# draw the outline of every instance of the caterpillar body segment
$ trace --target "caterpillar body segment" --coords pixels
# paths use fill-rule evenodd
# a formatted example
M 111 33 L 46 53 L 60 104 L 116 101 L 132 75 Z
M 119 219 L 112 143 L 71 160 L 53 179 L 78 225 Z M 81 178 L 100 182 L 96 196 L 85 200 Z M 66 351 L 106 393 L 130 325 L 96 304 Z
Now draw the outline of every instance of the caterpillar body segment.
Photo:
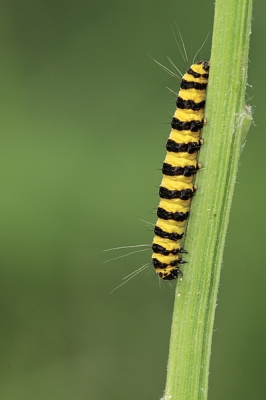
M 154 230 L 155 235 L 152 246 L 152 262 L 158 276 L 164 280 L 170 280 L 178 278 L 182 273 L 178 265 L 185 263 L 179 254 L 186 252 L 181 247 L 180 242 L 184 235 L 186 224 L 189 214 L 191 200 L 196 189 L 193 183 L 195 174 L 201 167 L 197 160 L 198 152 L 203 142 L 200 136 L 201 130 L 205 122 L 204 117 L 204 111 L 207 85 L 210 65 L 205 61 L 199 61 L 191 66 L 182 78 L 179 92 L 176 103 L 176 110 L 171 123 L 172 130 L 166 145 L 167 154 L 162 167 L 163 178 L 159 190 L 159 195 L 161 199 L 157 211 L 157 221 Z

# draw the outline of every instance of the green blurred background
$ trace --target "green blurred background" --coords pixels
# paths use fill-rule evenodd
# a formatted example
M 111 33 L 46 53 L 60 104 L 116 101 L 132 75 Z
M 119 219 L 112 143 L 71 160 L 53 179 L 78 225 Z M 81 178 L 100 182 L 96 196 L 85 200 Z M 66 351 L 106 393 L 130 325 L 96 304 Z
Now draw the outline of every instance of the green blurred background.
M 176 45 L 171 28 L 177 22 L 183 35 L 190 61 L 212 29 L 213 19 L 213 3 L 208 0 L 183 2 L 174 0 L 133 2 L 118 1 L 50 0 L 20 1 L 1 1 L 0 7 L 1 73 L 1 201 L 1 374 L 0 399 L 7 400 L 159 399 L 164 389 L 174 291 L 169 285 L 160 285 L 151 267 L 111 295 L 110 291 L 120 284 L 122 278 L 150 260 L 150 251 L 106 264 L 102 262 L 114 254 L 101 252 L 106 248 L 151 242 L 153 233 L 141 219 L 155 223 L 155 217 L 152 213 L 158 203 L 157 188 L 161 178 L 160 167 L 165 154 L 164 145 L 169 132 L 169 124 L 174 108 L 173 97 L 166 91 L 166 85 L 177 92 L 178 82 L 160 69 L 147 54 L 166 65 L 168 55 L 183 72 L 187 67 Z M 250 56 L 249 81 L 253 88 L 247 88 L 247 103 L 256 107 L 255 124 L 251 129 L 241 160 L 224 256 L 212 352 L 209 399 L 265 399 L 266 382 L 265 355 L 265 297 L 266 272 L 264 259 L 265 233 L 265 186 L 262 182 L 265 172 L 264 150 L 266 143 L 263 125 L 265 116 L 265 54 L 263 50 L 266 36 L 264 19 L 266 4 L 262 1 L 255 4 Z M 198 57 L 209 59 L 211 35 Z

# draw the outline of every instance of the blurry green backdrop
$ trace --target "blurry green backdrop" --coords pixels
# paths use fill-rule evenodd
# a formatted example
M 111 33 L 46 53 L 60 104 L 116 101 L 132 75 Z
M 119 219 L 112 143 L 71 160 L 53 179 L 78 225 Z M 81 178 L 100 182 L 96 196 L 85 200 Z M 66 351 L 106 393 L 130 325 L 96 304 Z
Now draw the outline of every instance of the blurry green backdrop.
M 153 233 L 141 219 L 155 223 L 153 212 L 158 203 L 157 188 L 161 179 L 160 167 L 165 154 L 164 146 L 174 108 L 174 97 L 166 91 L 167 86 L 177 92 L 179 82 L 160 69 L 147 54 L 166 65 L 168 55 L 183 72 L 188 66 L 181 57 L 171 29 L 177 22 L 183 35 L 190 61 L 212 29 L 213 19 L 213 1 L 145 0 L 141 2 L 66 0 L 5 1 L 0 3 L 1 79 L 0 97 L 1 243 L 1 349 L 0 366 L 1 372 L 0 399 L 7 400 L 159 399 L 164 389 L 175 284 L 160 286 L 151 267 L 111 295 L 110 291 L 120 284 L 122 278 L 150 260 L 150 251 L 104 264 L 113 254 L 101 252 L 106 248 L 152 242 Z M 265 341 L 266 273 L 264 258 L 265 240 L 265 149 L 265 53 L 262 46 L 266 39 L 265 22 L 266 3 L 262 1 L 255 4 L 250 53 L 249 83 L 254 88 L 247 88 L 247 104 L 256 106 L 254 121 L 241 160 L 224 257 L 212 352 L 209 399 L 233 400 L 266 399 Z M 209 59 L 211 34 L 198 57 Z

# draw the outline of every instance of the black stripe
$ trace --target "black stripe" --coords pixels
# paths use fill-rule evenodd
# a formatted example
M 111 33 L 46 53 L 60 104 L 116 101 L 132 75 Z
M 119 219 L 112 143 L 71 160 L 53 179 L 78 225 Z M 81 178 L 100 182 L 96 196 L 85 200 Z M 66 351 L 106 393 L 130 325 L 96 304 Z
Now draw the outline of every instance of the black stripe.
M 186 72 L 187 74 L 191 75 L 195 78 L 200 78 L 201 76 L 201 74 L 196 72 L 190 67 Z
M 193 165 L 189 165 L 184 167 L 175 166 L 175 167 L 170 164 L 166 163 L 163 163 L 162 171 L 164 175 L 171 176 L 178 176 L 182 175 L 186 177 L 190 177 L 193 175 L 195 175 L 198 169 L 198 164 L 195 168 Z
M 152 261 L 154 268 L 161 268 L 161 269 L 165 268 L 169 266 L 173 266 L 174 267 L 178 265 L 179 261 L 179 259 L 173 261 L 169 264 L 160 262 L 158 259 L 154 258 L 152 258 Z
M 186 90 L 191 89 L 202 90 L 206 90 L 207 84 L 208 83 L 200 83 L 192 81 L 187 81 L 184 79 L 182 79 L 180 86 L 180 88 Z
M 160 218 L 164 220 L 173 220 L 178 222 L 182 222 L 188 219 L 189 213 L 189 212 L 184 213 L 182 212 L 169 212 L 164 209 L 158 206 L 157 213 L 158 218 Z
M 158 253 L 166 256 L 171 254 L 175 255 L 179 253 L 181 249 L 179 248 L 173 249 L 172 251 L 168 250 L 162 246 L 159 245 L 154 243 L 152 246 L 152 249 L 154 253 Z
M 190 109 L 194 111 L 197 111 L 201 109 L 204 109 L 205 105 L 205 100 L 201 101 L 202 102 L 197 103 L 192 100 L 184 100 L 182 97 L 178 96 L 176 102 L 176 107 L 182 109 Z
M 192 75 L 194 78 L 198 78 L 202 77 L 208 79 L 209 75 L 208 73 L 204 74 L 201 74 L 195 71 L 190 67 L 187 71 L 187 74 Z M 209 67 L 208 68 L 208 69 L 207 69 L 203 67 L 204 70 L 207 71 L 209 70 Z
M 165 263 L 160 262 L 160 261 L 155 258 L 152 258 L 152 263 L 155 269 L 156 268 L 166 268 L 167 266 L 167 264 Z
M 182 200 L 187 200 L 193 197 L 193 192 L 191 189 L 173 190 L 169 190 L 166 188 L 161 186 L 159 189 L 159 195 L 161 198 L 170 199 L 174 199 L 179 198 Z
M 174 117 L 172 118 L 171 127 L 174 129 L 180 131 L 185 130 L 189 130 L 193 132 L 197 132 L 197 131 L 201 130 L 204 124 L 204 120 L 203 119 L 200 121 L 196 120 L 190 121 L 181 121 L 178 119 Z
M 170 152 L 175 152 L 173 153 L 182 152 L 186 152 L 190 154 L 192 154 L 195 152 L 199 151 L 201 146 L 201 141 L 199 140 L 198 142 L 180 143 L 173 141 L 175 140 L 169 139 L 168 140 L 166 145 L 166 149 Z
M 184 234 L 185 233 L 179 234 L 175 232 L 171 233 L 163 231 L 162 229 L 156 226 L 155 225 L 154 231 L 155 235 L 160 237 L 163 238 L 169 239 L 175 241 L 181 240 Z

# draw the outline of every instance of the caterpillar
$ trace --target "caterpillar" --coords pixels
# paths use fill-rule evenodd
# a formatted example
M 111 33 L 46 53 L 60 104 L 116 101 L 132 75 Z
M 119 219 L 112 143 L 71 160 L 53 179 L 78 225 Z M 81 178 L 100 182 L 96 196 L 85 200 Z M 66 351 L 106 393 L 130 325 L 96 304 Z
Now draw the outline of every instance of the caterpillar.
M 196 189 L 193 183 L 195 174 L 201 167 L 197 160 L 197 155 L 203 142 L 200 136 L 202 128 L 204 124 L 204 112 L 206 93 L 210 64 L 206 61 L 198 61 L 190 67 L 182 78 L 180 88 L 176 102 L 176 110 L 171 123 L 172 129 L 166 145 L 167 154 L 162 167 L 163 178 L 159 190 L 160 201 L 157 211 L 157 215 L 158 219 L 154 229 L 155 236 L 152 244 L 152 263 L 159 277 L 164 280 L 172 280 L 178 278 L 182 273 L 178 266 L 185 263 L 179 255 L 187 252 L 181 247 L 180 242 L 183 237 L 189 213 L 191 200 Z

